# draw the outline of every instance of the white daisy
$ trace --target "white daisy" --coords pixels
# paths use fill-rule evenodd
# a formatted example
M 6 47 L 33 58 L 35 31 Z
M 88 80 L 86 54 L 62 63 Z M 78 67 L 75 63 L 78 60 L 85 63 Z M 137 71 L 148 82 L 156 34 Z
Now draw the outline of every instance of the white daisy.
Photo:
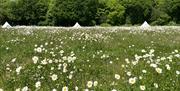
M 62 91 L 68 91 L 68 87 L 64 86 L 62 89 Z
M 51 77 L 53 81 L 57 80 L 58 78 L 56 74 L 53 74 Z
M 41 82 L 39 81 L 38 80 L 35 84 L 35 87 L 38 88 L 41 86 Z
M 24 87 L 23 87 L 21 91 L 28 91 L 28 87 L 26 86 Z
M 157 73 L 161 74 L 162 73 L 162 69 L 161 68 L 157 68 L 155 69 Z
M 34 64 L 36 64 L 38 61 L 40 59 L 36 56 L 35 55 L 32 59 Z
M 88 81 L 87 83 L 87 87 L 90 88 L 93 86 L 93 82 L 92 81 Z
M 135 84 L 136 82 L 136 78 L 135 77 L 133 78 L 129 78 L 129 83 L 131 84 Z
M 115 79 L 119 80 L 120 79 L 120 75 L 119 74 L 115 74 Z
M 144 91 L 146 89 L 145 85 L 140 85 L 140 89 Z
M 96 81 L 94 81 L 94 86 L 97 86 L 98 84 L 98 82 Z

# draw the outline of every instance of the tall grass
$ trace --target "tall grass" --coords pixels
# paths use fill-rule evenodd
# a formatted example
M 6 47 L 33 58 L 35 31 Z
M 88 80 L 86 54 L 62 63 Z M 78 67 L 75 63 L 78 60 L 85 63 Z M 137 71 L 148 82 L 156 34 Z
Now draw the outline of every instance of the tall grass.
M 103 91 L 137 91 L 141 90 L 152 91 L 180 91 L 180 79 L 179 75 L 180 69 L 180 31 L 176 31 L 167 29 L 154 31 L 141 31 L 137 29 L 124 30 L 116 28 L 112 29 L 105 28 L 67 29 L 26 29 L 6 29 L 5 32 L 3 28 L 0 31 L 0 88 L 6 91 L 10 91 L 21 90 L 26 91 L 27 89 L 31 91 L 48 91 L 55 90 L 59 91 L 64 90 L 74 91 L 78 89 L 80 91 L 86 90 Z M 131 77 L 135 82 L 131 81 Z

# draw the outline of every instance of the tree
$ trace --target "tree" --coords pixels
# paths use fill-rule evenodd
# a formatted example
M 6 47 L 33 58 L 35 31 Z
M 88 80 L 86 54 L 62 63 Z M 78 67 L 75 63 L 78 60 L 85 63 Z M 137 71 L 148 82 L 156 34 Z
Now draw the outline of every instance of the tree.
M 97 15 L 99 18 L 100 23 L 107 23 L 113 25 L 121 25 L 125 23 L 125 19 L 124 15 L 125 13 L 125 9 L 121 4 L 119 0 L 100 0 L 99 2 L 101 6 L 101 7 L 98 8 Z
M 20 25 L 42 25 L 42 22 L 45 21 L 45 16 L 47 11 L 48 3 L 47 5 L 48 0 L 17 0 L 15 5 L 11 5 L 11 13 L 14 15 L 12 19 L 13 22 Z
M 60 26 L 58 25 L 65 26 L 71 26 L 75 24 L 77 22 L 78 22 L 82 25 L 94 25 L 96 24 L 95 19 L 95 15 L 97 11 L 97 6 L 96 8 L 97 0 L 74 0 L 76 1 L 72 0 L 55 0 L 50 6 L 49 4 L 49 9 L 47 15 L 47 20 L 48 24 L 53 25 L 55 25 Z
M 109 24 L 114 25 L 121 25 L 125 23 L 125 19 L 124 15 L 125 13 L 125 9 L 120 3 L 118 0 L 108 0 L 107 2 L 107 6 L 109 9 L 109 13 L 107 17 L 108 18 L 107 21 Z
M 173 18 L 174 21 L 178 23 L 180 23 L 180 0 L 173 0 L 171 4 L 172 6 L 170 13 L 170 14 Z
M 122 3 L 126 10 L 125 11 L 126 23 L 130 23 L 134 25 L 135 24 L 143 23 L 145 21 L 150 21 L 151 14 L 152 10 L 153 1 L 151 0 L 130 0 L 126 1 L 128 0 L 123 0 Z
M 151 17 L 150 21 L 153 22 L 150 24 L 155 25 L 165 25 L 169 23 L 169 21 L 171 18 L 166 11 L 165 7 L 168 7 L 166 6 L 165 6 L 165 2 L 166 4 L 165 0 L 154 0 L 153 2 L 153 6 L 152 10 Z
M 2 24 L 6 21 L 8 20 L 9 11 L 8 7 L 9 3 L 9 0 L 0 0 L 0 24 Z

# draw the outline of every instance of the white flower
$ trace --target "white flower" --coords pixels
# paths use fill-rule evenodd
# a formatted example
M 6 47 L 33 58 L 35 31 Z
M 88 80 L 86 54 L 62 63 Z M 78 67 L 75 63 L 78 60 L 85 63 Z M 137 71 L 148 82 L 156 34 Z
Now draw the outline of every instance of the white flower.
M 178 50 L 175 50 L 176 53 L 178 53 Z
M 45 44 L 47 47 L 48 43 L 48 42 L 46 42 Z
M 6 50 L 9 50 L 9 47 L 6 47 Z
M 158 84 L 156 83 L 154 83 L 154 87 L 157 88 L 158 88 Z
M 130 76 L 131 76 L 131 72 L 127 72 L 127 75 Z
M 122 68 L 126 67 L 124 66 L 126 65 L 121 65 Z
M 142 78 L 142 76 L 139 76 L 140 81 Z
M 63 63 L 63 66 L 66 67 L 67 67 L 67 63 Z
M 162 69 L 160 68 L 156 68 L 156 70 L 155 68 L 156 72 L 160 73 L 158 74 L 162 73 Z
M 144 49 L 140 51 L 143 53 L 145 53 L 147 51 Z
M 50 42 L 50 44 L 53 44 L 53 42 Z
M 179 75 L 180 73 L 180 71 L 176 71 L 176 74 Z
M 180 54 L 175 54 L 174 56 L 178 58 L 180 58 Z
M 136 78 L 135 77 L 133 78 L 129 78 L 129 83 L 131 84 L 135 84 L 136 82 Z
M 22 66 L 18 66 L 20 67 L 16 68 L 16 73 L 19 74 L 22 68 Z
M 115 74 L 115 77 L 118 81 L 120 79 L 120 75 L 119 74 Z
M 42 52 L 42 48 L 41 47 L 37 47 L 39 48 L 36 48 L 36 51 L 40 53 Z
M 112 64 L 114 62 L 111 61 L 108 63 Z
M 72 79 L 73 75 L 71 74 L 67 77 L 70 79 Z
M 62 50 L 58 53 L 63 54 L 65 52 Z
M 55 89 L 51 90 L 54 91 L 58 91 Z
M 36 56 L 35 55 L 32 59 L 34 64 L 36 64 L 38 61 L 40 59 Z
M 46 65 L 47 64 L 47 60 L 45 59 L 41 61 L 41 64 Z
M 1 89 L 0 87 L 0 91 L 3 91 L 2 87 Z
M 133 66 L 134 65 L 138 64 L 138 61 L 132 61 Z
M 16 58 L 15 58 L 10 61 L 14 63 L 16 60 Z
M 18 88 L 14 91 L 20 91 L 20 88 Z
M 171 68 L 169 64 L 167 64 L 165 65 L 167 70 L 171 70 Z
M 150 67 L 156 68 L 157 66 L 158 65 L 153 63 L 149 65 L 151 66 Z
M 68 87 L 64 86 L 62 89 L 62 91 L 68 91 Z
M 78 91 L 78 87 L 76 85 L 75 90 Z
M 49 61 L 48 61 L 50 64 L 53 63 L 53 60 L 49 59 Z
M 38 88 L 41 86 L 41 82 L 39 81 L 38 80 L 35 84 L 35 87 Z
M 89 89 L 84 89 L 84 91 L 89 91 Z
M 98 82 L 96 81 L 94 81 L 94 86 L 97 86 L 98 84 Z
M 154 53 L 154 51 L 156 50 L 152 49 L 150 50 L 150 54 Z
M 116 89 L 112 89 L 114 90 L 110 90 L 113 91 L 118 91 Z
M 66 73 L 67 72 L 67 68 L 65 67 L 63 67 L 63 73 Z
M 54 67 L 51 67 L 51 70 L 54 70 Z
M 26 86 L 24 87 L 23 87 L 21 91 L 28 91 L 28 87 Z
M 51 77 L 53 81 L 57 80 L 58 78 L 56 74 L 53 74 Z
M 143 73 L 147 73 L 147 71 L 146 70 L 142 70 Z
M 144 91 L 146 88 L 144 85 L 140 85 L 140 89 Z
M 166 58 L 165 57 L 161 57 L 160 60 L 166 60 Z
M 130 63 L 128 58 L 125 59 L 125 60 L 128 65 Z
M 90 88 L 92 87 L 93 83 L 92 81 L 88 81 L 87 83 L 87 87 Z

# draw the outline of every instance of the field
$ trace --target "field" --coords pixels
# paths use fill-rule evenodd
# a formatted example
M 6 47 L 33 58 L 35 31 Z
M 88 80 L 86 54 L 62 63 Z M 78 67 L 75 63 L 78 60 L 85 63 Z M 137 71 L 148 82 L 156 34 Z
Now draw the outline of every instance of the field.
M 143 31 L 139 29 L 127 27 L 123 29 L 115 28 L 84 28 L 80 29 L 62 28 L 54 28 L 50 29 L 46 28 L 24 28 L 4 29 L 0 29 L 0 91 L 70 91 L 138 91 L 142 90 L 149 91 L 180 91 L 180 33 L 179 28 L 174 29 L 166 28 L 150 29 L 153 31 Z

